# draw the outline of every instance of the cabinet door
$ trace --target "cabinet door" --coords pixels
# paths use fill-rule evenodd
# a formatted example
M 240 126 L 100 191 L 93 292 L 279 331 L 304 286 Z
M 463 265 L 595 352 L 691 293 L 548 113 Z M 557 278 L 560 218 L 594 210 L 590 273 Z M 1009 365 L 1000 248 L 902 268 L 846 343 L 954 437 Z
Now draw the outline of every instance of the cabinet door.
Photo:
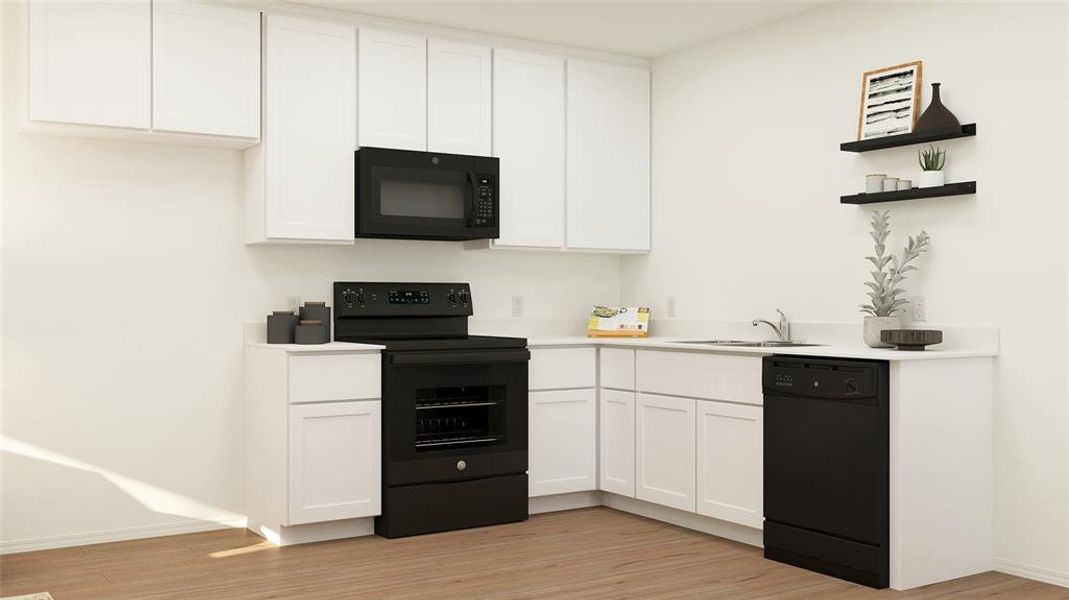
M 529 497 L 592 490 L 596 489 L 596 395 L 594 389 L 533 392 L 529 393 Z
M 636 498 L 686 511 L 695 512 L 695 400 L 683 398 L 638 394 L 636 410 Z
M 762 407 L 740 405 L 709 401 L 697 401 L 697 513 L 756 528 L 763 528 L 763 441 Z
M 264 163 L 265 232 L 267 238 L 317 240 L 354 240 L 355 64 L 355 30 L 348 26 L 268 14 L 265 32 L 265 100 Z
M 635 498 L 635 393 L 601 388 L 600 393 L 599 489 L 604 491 Z
M 648 251 L 650 246 L 650 73 L 644 69 L 569 59 L 567 70 L 567 246 L 573 248 L 632 251 Z
M 380 427 L 380 401 L 290 405 L 289 450 L 289 525 L 379 515 L 381 502 Z
M 562 247 L 564 243 L 564 62 L 560 58 L 535 54 L 494 50 L 494 76 L 493 153 L 500 158 L 500 236 L 494 245 L 529 247 Z
M 38 0 L 28 3 L 29 91 L 28 118 L 35 120 L 146 129 L 150 127 L 151 7 L 149 0 L 62 2 Z
M 430 39 L 428 43 L 427 86 L 427 150 L 435 152 L 489 156 L 491 152 L 491 47 Z
M 427 150 L 427 72 L 426 39 L 418 36 L 368 29 L 359 29 L 359 98 L 358 103 L 359 125 L 359 146 L 414 150 Z
M 160 130 L 254 138 L 260 135 L 260 12 L 253 10 L 181 2 L 153 3 L 153 128 Z

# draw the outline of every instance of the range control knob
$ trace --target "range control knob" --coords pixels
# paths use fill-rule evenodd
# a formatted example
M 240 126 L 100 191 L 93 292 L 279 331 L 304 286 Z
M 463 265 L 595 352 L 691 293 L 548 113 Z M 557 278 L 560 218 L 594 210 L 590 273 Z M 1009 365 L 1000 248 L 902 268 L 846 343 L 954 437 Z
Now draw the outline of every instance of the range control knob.
M 455 291 L 451 290 L 448 294 L 447 299 L 450 304 L 455 305 L 459 302 L 458 295 Z
M 461 289 L 458 295 L 460 303 L 465 305 L 469 304 L 470 299 L 470 295 L 466 289 Z
M 357 300 L 357 296 L 355 292 L 350 289 L 345 289 L 342 294 L 342 298 L 347 307 L 351 308 L 355 304 Z
M 860 391 L 857 383 L 855 379 L 851 377 L 848 377 L 843 380 L 844 387 L 847 393 L 856 394 Z

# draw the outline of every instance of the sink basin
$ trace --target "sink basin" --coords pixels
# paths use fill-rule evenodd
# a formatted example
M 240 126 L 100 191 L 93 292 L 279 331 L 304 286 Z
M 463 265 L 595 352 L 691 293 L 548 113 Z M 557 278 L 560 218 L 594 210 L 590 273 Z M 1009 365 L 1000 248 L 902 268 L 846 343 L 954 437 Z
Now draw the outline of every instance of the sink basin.
M 796 342 L 774 341 L 759 341 L 723 340 L 715 340 L 697 341 L 686 340 L 673 343 L 678 343 L 738 347 L 748 347 L 761 348 L 766 347 L 770 348 L 801 347 L 808 347 L 817 346 L 820 344 L 813 344 Z

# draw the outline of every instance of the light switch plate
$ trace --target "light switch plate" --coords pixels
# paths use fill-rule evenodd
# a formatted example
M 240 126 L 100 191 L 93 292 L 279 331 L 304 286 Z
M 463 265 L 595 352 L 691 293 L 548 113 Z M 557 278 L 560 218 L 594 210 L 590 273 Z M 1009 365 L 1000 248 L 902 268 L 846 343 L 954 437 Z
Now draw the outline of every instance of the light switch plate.
M 666 313 L 669 318 L 676 318 L 676 296 L 668 296 L 667 299 L 667 308 Z
M 524 317 L 524 297 L 521 295 L 512 295 L 512 317 Z

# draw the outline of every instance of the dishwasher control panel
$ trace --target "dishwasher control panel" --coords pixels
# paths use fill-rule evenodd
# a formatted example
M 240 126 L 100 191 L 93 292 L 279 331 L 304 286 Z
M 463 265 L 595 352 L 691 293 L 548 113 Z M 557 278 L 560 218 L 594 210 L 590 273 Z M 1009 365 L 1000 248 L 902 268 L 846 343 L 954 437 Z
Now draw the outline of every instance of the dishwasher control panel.
M 777 394 L 818 398 L 837 399 L 859 399 L 873 397 L 877 392 L 877 371 L 870 362 L 853 364 L 842 359 L 824 359 L 778 356 L 766 357 L 763 372 L 763 386 L 766 392 Z

